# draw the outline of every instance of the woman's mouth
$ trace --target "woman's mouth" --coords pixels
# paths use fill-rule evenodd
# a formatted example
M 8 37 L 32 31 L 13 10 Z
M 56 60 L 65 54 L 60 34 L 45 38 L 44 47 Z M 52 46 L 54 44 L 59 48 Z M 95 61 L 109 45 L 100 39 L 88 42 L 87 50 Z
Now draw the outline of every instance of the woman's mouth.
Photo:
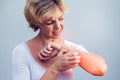
M 52 33 L 56 36 L 58 36 L 60 33 L 60 31 L 57 31 Z

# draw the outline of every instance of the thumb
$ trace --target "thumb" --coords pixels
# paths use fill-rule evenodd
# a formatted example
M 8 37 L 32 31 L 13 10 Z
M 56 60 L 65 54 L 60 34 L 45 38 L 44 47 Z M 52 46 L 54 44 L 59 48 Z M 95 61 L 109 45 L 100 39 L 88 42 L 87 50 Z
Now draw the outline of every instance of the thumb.
M 68 50 L 63 48 L 64 49 L 62 49 L 58 52 L 58 56 L 60 56 L 68 52 Z
M 61 45 L 56 43 L 53 43 L 51 47 L 57 50 L 60 50 L 61 49 Z

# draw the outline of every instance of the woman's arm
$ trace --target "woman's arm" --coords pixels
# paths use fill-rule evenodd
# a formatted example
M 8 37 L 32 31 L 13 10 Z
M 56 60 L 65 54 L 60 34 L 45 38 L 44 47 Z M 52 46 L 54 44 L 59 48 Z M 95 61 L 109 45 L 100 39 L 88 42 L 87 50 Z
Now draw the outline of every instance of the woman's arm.
M 61 45 L 64 46 L 62 47 L 68 49 L 70 51 L 75 51 L 76 53 L 76 51 L 80 53 L 81 59 L 80 65 L 83 69 L 92 74 L 96 76 L 102 76 L 106 73 L 107 69 L 107 66 L 104 59 L 100 56 L 98 55 L 86 52 L 82 52 L 79 50 L 77 50 L 73 48 L 71 48 L 65 45 Z
M 106 73 L 107 69 L 107 66 L 104 59 L 101 57 L 95 54 L 84 52 L 79 51 L 73 48 L 71 48 L 63 44 L 61 44 L 61 45 L 63 49 L 67 49 L 72 52 L 75 51 L 76 53 L 76 51 L 80 53 L 81 59 L 80 66 L 88 72 L 94 75 L 98 76 L 102 76 Z
M 26 55 L 26 51 L 23 46 L 19 45 L 21 46 L 17 46 L 13 51 L 12 58 L 12 64 L 13 70 L 12 68 L 13 72 L 13 80 L 30 80 L 30 73 L 29 69 L 28 62 Z
M 88 53 L 84 52 L 80 52 L 81 59 L 80 66 L 88 72 L 94 75 L 98 76 L 102 76 L 106 73 L 107 69 L 107 66 L 104 59 L 101 57 L 95 54 Z
M 64 49 L 61 49 L 58 54 L 55 61 L 53 63 L 47 70 L 45 74 L 44 74 L 40 80 L 56 80 L 57 77 L 60 72 L 70 69 L 74 67 L 79 66 L 80 61 L 80 57 L 78 52 L 70 52 Z

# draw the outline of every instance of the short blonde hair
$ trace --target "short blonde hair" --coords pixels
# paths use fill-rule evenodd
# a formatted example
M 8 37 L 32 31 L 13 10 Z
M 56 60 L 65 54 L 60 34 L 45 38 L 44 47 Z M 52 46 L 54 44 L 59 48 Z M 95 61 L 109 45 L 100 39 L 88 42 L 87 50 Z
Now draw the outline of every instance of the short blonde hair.
M 35 30 L 33 31 L 37 31 L 39 29 L 39 25 L 41 22 L 42 24 L 44 20 L 47 19 L 52 16 L 53 13 L 57 7 L 64 13 L 66 12 L 66 7 L 64 3 L 64 0 L 27 0 L 26 5 L 24 9 L 24 14 L 26 18 L 27 22 L 28 20 L 29 26 L 33 29 Z

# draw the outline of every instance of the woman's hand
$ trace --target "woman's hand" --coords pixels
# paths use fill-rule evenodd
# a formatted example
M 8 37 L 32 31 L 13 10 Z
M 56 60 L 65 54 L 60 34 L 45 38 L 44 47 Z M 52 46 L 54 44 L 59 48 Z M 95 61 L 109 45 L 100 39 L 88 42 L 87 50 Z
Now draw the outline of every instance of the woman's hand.
M 60 48 L 60 52 L 59 50 L 57 57 L 56 55 L 55 59 L 47 69 L 47 70 L 43 76 L 42 76 L 41 80 L 46 80 L 51 79 L 52 80 L 56 80 L 57 77 L 60 72 L 67 70 L 74 67 L 79 66 L 80 62 L 81 62 L 81 58 L 79 53 L 78 52 L 67 50 L 69 49 L 62 48 L 61 50 Z M 52 76 L 54 77 L 51 77 Z
M 39 58 L 42 60 L 47 60 L 54 56 L 56 56 L 58 52 L 59 52 L 62 47 L 60 44 L 53 42 L 49 42 L 41 49 L 40 53 L 38 53 Z
M 81 60 L 79 59 L 81 58 L 79 53 L 77 52 L 69 51 L 65 49 L 61 49 L 58 54 L 56 62 L 52 64 L 54 65 L 51 66 L 53 66 L 55 70 L 59 72 L 64 71 L 71 68 L 78 66 L 79 66 Z

